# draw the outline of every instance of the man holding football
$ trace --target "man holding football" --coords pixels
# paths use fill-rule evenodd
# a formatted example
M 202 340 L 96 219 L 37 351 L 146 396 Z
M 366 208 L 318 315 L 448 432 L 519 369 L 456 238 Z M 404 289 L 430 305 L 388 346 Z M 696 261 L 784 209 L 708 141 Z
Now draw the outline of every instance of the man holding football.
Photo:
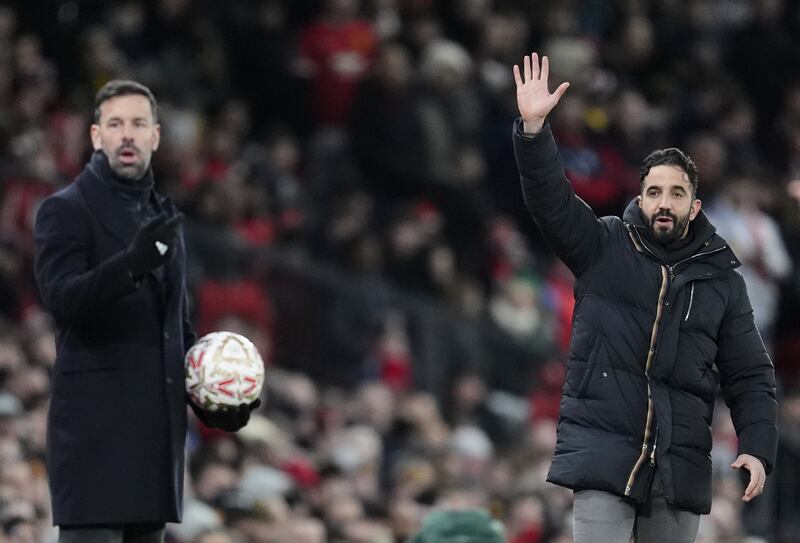
M 94 119 L 89 132 L 94 151 L 88 164 L 72 184 L 48 198 L 38 212 L 35 228 L 35 274 L 44 306 L 52 313 L 57 327 L 57 356 L 52 379 L 52 396 L 48 420 L 47 460 L 55 524 L 60 525 L 60 543 L 153 543 L 163 541 L 165 522 L 180 522 L 182 510 L 184 451 L 187 422 L 183 357 L 196 338 L 188 318 L 182 217 L 170 200 L 155 193 L 151 158 L 161 142 L 156 100 L 148 88 L 133 81 L 111 80 L 96 94 Z M 233 432 L 245 424 L 254 405 L 243 405 L 231 411 L 208 413 L 193 406 L 199 418 L 209 425 Z
M 716 389 L 720 383 L 739 439 L 739 455 L 731 467 L 748 471 L 750 477 L 742 499 L 748 502 L 763 492 L 766 476 L 774 465 L 777 445 L 775 372 L 757 330 L 743 279 L 736 269 L 741 263 L 705 216 L 697 196 L 698 174 L 693 161 L 677 148 L 657 150 L 646 157 L 641 171 L 641 193 L 630 202 L 622 217 L 596 217 L 590 207 L 577 197 L 565 174 L 546 118 L 569 86 L 563 82 L 552 94 L 548 88 L 549 60 L 534 53 L 514 68 L 520 117 L 514 125 L 513 140 L 526 205 L 546 240 L 576 276 L 572 333 L 558 426 L 556 450 L 547 480 L 574 490 L 574 542 L 628 542 L 632 534 L 637 542 L 690 542 L 696 539 L 700 515 L 709 513 L 711 504 L 711 425 Z

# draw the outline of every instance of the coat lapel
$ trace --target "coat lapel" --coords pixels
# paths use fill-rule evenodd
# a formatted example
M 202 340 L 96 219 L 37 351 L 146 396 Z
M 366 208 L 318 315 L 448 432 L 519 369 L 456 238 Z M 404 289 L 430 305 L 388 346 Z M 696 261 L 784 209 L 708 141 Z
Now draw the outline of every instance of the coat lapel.
M 139 227 L 124 209 L 123 203 L 113 189 L 103 182 L 89 165 L 85 168 L 76 181 L 77 186 L 84 197 L 91 212 L 108 233 L 120 242 L 123 247 L 127 247 L 133 239 Z

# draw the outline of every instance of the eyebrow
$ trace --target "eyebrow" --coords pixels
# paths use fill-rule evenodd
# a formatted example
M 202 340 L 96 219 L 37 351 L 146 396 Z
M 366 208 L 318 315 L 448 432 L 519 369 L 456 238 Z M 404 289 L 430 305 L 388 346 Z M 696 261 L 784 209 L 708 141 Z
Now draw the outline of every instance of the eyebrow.
M 115 121 L 119 121 L 124 120 L 119 116 L 112 116 L 107 119 L 107 122 Z M 131 120 L 136 121 L 148 121 L 147 117 L 138 116 L 140 117 L 135 117 Z
M 683 186 L 679 185 L 673 185 L 668 189 L 674 190 L 678 190 L 684 193 L 687 193 L 687 191 Z M 654 190 L 662 190 L 661 186 L 653 185 L 644 189 L 647 191 Z

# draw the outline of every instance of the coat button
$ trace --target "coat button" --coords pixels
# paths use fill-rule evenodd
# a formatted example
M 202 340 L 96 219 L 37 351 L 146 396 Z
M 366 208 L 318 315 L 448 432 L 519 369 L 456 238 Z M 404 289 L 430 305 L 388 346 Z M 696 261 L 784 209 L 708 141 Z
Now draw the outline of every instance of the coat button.
M 169 377 L 166 378 L 166 383 L 168 384 L 172 384 L 173 380 Z
M 170 337 L 169 333 L 165 331 L 164 333 L 164 337 L 167 341 L 168 339 L 169 341 Z

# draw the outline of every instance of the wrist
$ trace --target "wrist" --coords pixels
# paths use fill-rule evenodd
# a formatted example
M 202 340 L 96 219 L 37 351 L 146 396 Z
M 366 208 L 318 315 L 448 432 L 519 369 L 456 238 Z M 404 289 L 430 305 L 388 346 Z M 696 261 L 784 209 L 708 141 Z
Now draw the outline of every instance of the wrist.
M 538 134 L 542 129 L 544 125 L 545 118 L 532 119 L 523 119 L 522 126 L 524 134 L 533 135 Z

